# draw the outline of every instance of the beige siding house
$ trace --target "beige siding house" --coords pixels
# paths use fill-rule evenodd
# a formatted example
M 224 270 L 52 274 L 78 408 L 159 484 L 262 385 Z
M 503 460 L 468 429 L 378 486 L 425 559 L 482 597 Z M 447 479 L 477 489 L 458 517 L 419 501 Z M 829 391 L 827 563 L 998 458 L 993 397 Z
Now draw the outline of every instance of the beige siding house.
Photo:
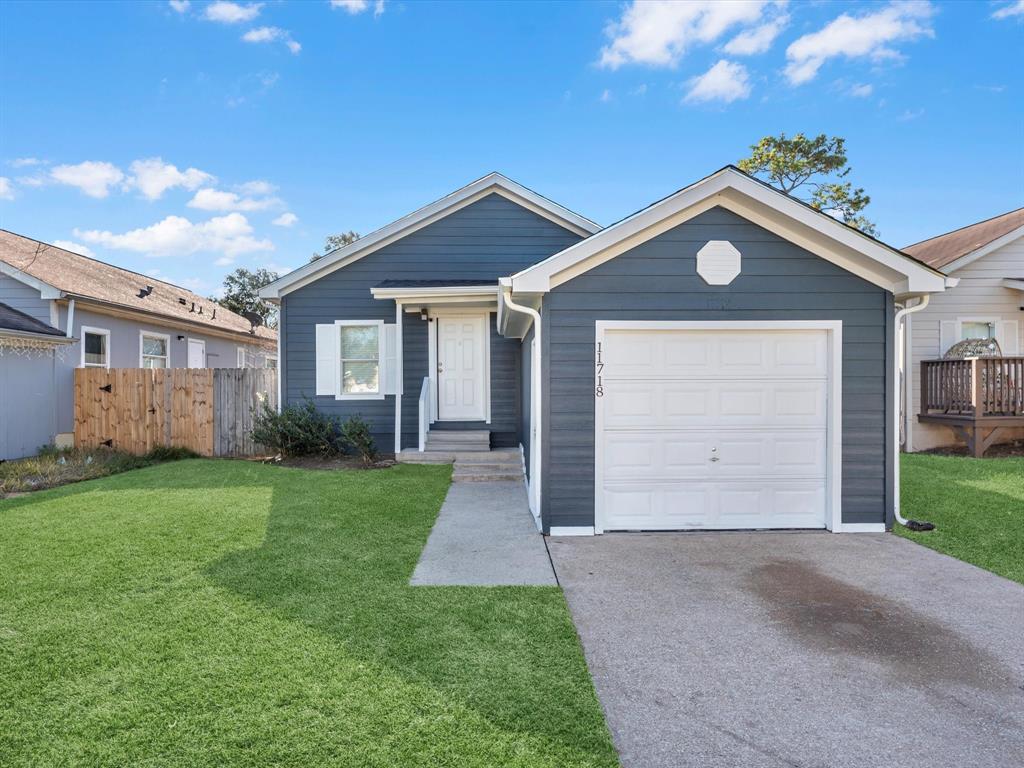
M 959 440 L 952 429 L 944 425 L 919 423 L 917 417 L 920 412 L 920 361 L 938 359 L 956 342 L 970 338 L 995 338 L 1004 356 L 1024 354 L 1022 343 L 1024 307 L 1024 207 L 985 221 L 926 240 L 903 249 L 907 253 L 958 280 L 958 285 L 932 297 L 926 309 L 906 317 L 904 363 L 909 375 L 905 375 L 905 402 L 911 405 L 905 411 L 903 445 L 908 452 L 958 444 Z M 1016 430 L 1008 436 L 1024 436 L 1024 430 Z

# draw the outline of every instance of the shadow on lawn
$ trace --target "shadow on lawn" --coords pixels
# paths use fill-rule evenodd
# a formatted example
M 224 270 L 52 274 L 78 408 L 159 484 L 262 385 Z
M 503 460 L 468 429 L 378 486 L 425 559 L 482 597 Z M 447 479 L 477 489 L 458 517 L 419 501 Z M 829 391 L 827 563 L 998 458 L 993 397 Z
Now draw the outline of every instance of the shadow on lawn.
M 170 484 L 165 475 L 159 479 L 169 490 L 247 485 L 271 486 L 274 492 L 264 540 L 258 548 L 232 552 L 203 569 L 207 578 L 247 600 L 330 636 L 363 660 L 380 665 L 408 681 L 427 685 L 457 703 L 471 708 L 502 730 L 551 742 L 554 749 L 595 764 L 618 764 L 563 597 L 557 588 L 519 587 L 498 588 L 410 587 L 408 581 L 448 488 L 448 476 L 436 468 L 408 466 L 370 472 L 312 472 L 242 463 L 182 462 Z M 156 490 L 146 470 L 109 479 L 107 488 Z

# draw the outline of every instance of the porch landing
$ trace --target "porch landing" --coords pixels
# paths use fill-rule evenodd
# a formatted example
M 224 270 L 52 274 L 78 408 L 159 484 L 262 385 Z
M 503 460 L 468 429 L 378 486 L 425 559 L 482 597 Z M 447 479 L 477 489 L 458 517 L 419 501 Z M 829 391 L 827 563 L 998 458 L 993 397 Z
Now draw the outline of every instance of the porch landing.
M 421 452 L 414 449 L 406 449 L 396 456 L 396 460 L 402 463 L 453 464 L 453 482 L 499 482 L 503 481 L 523 483 L 522 455 L 518 449 L 498 449 L 483 451 L 438 450 L 434 449 Z
M 452 485 L 410 581 L 413 586 L 556 586 L 556 580 L 543 537 L 536 528 L 529 510 L 525 486 L 521 479 L 513 481 L 465 483 Z

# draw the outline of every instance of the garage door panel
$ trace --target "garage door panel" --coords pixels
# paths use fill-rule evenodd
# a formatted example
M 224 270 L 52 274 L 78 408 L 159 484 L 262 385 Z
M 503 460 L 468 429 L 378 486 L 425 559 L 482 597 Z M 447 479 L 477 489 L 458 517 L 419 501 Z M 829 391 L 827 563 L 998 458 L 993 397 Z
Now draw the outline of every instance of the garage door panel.
M 603 426 L 601 435 L 602 521 L 605 530 L 648 530 L 823 527 L 826 503 L 829 343 L 826 331 L 620 331 L 605 331 L 605 395 L 598 404 Z

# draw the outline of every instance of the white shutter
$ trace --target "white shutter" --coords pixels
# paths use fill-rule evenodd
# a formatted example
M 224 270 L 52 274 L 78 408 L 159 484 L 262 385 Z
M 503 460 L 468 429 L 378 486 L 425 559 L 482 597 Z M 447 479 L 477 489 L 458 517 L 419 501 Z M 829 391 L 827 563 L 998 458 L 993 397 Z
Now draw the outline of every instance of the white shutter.
M 951 320 L 944 320 L 940 322 L 940 342 L 939 357 L 943 356 L 949 348 L 959 340 L 958 327 L 958 322 Z
M 1018 322 L 1014 320 L 1008 321 L 999 321 L 996 326 L 996 338 L 1004 356 L 1015 356 L 1019 354 Z
M 339 394 L 338 380 L 340 345 L 340 339 L 338 328 L 335 324 L 317 324 L 315 352 L 316 356 L 316 395 L 335 395 Z
M 397 324 L 384 324 L 383 329 L 383 340 L 380 364 L 381 368 L 380 375 L 384 395 L 398 394 L 397 336 Z

